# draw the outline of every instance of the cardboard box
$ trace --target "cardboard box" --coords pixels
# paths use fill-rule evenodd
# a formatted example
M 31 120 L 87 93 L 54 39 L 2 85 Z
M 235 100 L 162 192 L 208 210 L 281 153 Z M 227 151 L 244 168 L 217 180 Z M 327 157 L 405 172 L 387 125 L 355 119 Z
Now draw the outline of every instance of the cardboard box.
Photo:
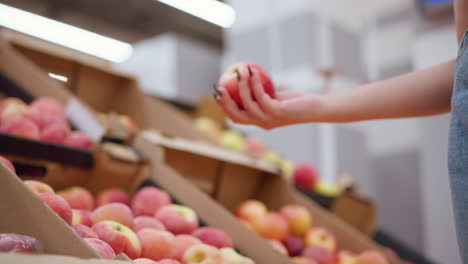
M 0 253 L 0 263 L 10 264 L 32 264 L 30 263 L 39 264 L 131 264 L 127 261 L 115 260 L 91 259 L 82 259 L 71 257 L 60 256 L 48 255 L 36 255 L 16 254 Z
M 270 210 L 277 210 L 288 204 L 298 204 L 306 207 L 313 216 L 315 225 L 326 227 L 334 233 L 339 243 L 339 248 L 360 252 L 370 249 L 381 250 L 381 248 L 364 235 L 296 191 L 294 187 L 265 167 L 247 161 L 233 153 L 224 152 L 216 148 L 206 145 L 188 144 L 187 140 L 173 139 L 165 139 L 173 142 L 163 142 L 153 131 L 139 134 L 135 141 L 135 147 L 152 159 L 153 177 L 163 186 L 183 194 L 183 202 L 199 211 L 218 215 L 216 221 L 208 224 L 222 228 L 237 241 L 242 241 L 238 244 L 240 250 L 260 263 L 292 263 L 289 259 L 285 260 L 271 250 L 270 245 L 257 235 L 244 226 L 230 213 L 240 202 L 250 199 L 261 200 Z M 193 181 L 194 172 L 201 173 L 205 172 L 209 175 L 216 162 L 222 166 L 213 168 L 218 171 L 214 189 L 208 189 L 208 193 L 195 199 L 191 198 L 197 193 L 193 186 L 185 186 L 183 177 Z M 392 264 L 400 263 L 398 259 L 388 256 Z M 227 211 L 220 210 L 220 204 Z M 219 205 L 209 198 L 210 195 Z M 198 186 L 204 188 L 203 184 Z
M 50 185 L 55 189 L 60 189 L 72 185 L 81 185 L 85 186 L 91 190 L 96 190 L 111 186 L 117 186 L 129 191 L 136 189 L 135 184 L 139 184 L 148 174 L 148 165 L 145 158 L 130 147 L 111 143 L 105 143 L 95 146 L 94 151 L 85 150 L 38 141 L 6 134 L 0 133 L 0 155 L 5 156 L 13 162 L 19 176 L 25 179 L 27 178 L 38 179 Z
M 172 106 L 162 101 L 143 94 L 139 87 L 138 83 L 134 77 L 113 67 L 107 62 L 91 56 L 25 35 L 2 29 L 0 36 L 2 40 L 0 46 L 0 72 L 4 72 L 7 76 L 36 96 L 52 96 L 58 98 L 65 104 L 73 94 L 96 111 L 107 113 L 114 112 L 130 116 L 141 129 L 155 128 L 169 134 L 191 139 L 212 142 L 212 139 L 197 130 L 190 119 Z M 49 77 L 47 73 L 54 73 L 68 78 L 67 83 L 62 83 Z
M 242 191 L 249 192 L 248 187 L 256 185 L 256 180 L 262 178 L 264 174 L 277 174 L 278 168 L 265 160 L 259 159 L 240 153 L 231 151 L 219 146 L 215 146 L 180 138 L 172 138 L 164 136 L 156 130 L 140 132 L 136 139 L 143 138 L 155 146 L 159 146 L 164 148 L 164 162 L 165 162 L 200 188 L 217 199 L 224 199 L 223 197 L 231 195 L 230 193 L 233 189 L 232 195 L 236 195 L 239 190 L 235 190 L 230 186 L 239 182 L 252 181 L 251 184 L 247 184 Z
M 72 257 L 52 255 L 36 255 L 18 254 L 0 253 L 0 263 L 11 264 L 57 264 L 128 264 L 132 263 L 128 261 L 116 260 L 89 259 L 86 260 Z

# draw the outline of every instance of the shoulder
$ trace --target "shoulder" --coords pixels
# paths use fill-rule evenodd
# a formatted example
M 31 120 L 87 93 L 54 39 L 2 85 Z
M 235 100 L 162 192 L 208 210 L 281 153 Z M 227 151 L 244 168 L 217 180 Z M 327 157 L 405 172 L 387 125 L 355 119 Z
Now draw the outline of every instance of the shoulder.
M 468 29 L 468 0 L 455 0 L 454 2 L 454 6 L 455 20 L 457 31 L 458 41 L 460 42 L 464 34 Z

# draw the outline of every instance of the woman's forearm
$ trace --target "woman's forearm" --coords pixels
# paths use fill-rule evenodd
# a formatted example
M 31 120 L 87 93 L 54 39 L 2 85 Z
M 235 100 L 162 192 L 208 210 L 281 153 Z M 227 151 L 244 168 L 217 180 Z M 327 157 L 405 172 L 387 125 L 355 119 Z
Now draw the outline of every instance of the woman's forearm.
M 324 95 L 322 110 L 309 121 L 332 122 L 347 122 L 374 119 L 387 118 L 412 117 L 423 116 L 449 112 L 453 83 L 454 67 L 455 61 L 453 60 L 429 68 L 390 79 L 369 84 L 339 92 Z

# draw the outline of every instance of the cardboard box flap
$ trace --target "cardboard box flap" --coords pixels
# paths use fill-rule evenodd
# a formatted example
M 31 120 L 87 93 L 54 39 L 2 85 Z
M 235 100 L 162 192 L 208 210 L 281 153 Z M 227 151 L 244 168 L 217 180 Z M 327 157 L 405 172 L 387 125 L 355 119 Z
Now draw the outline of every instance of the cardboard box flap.
M 167 148 L 183 151 L 219 160 L 252 168 L 269 173 L 275 174 L 279 173 L 277 167 L 266 161 L 261 159 L 255 159 L 244 154 L 231 151 L 221 147 L 215 146 L 201 142 L 197 142 L 180 138 L 168 138 L 153 130 L 154 131 L 144 131 L 140 135 L 150 142 Z
M 73 257 L 62 256 L 52 255 L 37 255 L 5 253 L 0 253 L 0 263 L 11 264 L 131 264 L 131 261 L 113 260 L 93 259 L 89 259 L 85 260 Z
M 2 215 L 0 218 L 0 233 L 17 233 L 33 237 L 39 240 L 44 245 L 45 253 L 80 257 L 83 258 L 99 258 L 99 255 L 80 238 L 56 213 L 37 197 L 37 195 L 24 185 L 22 181 L 1 163 L 0 166 L 0 192 L 3 196 L 0 200 L 0 211 Z

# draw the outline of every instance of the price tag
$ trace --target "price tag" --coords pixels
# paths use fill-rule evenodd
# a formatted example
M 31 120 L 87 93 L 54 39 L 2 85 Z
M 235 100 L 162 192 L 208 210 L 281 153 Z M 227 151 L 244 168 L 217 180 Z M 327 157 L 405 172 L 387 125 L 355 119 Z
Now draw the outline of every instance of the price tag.
M 101 139 L 105 132 L 104 128 L 95 117 L 92 112 L 89 111 L 85 106 L 75 99 L 70 99 L 65 109 L 67 117 L 74 126 L 81 131 L 89 136 L 92 140 L 97 141 Z

